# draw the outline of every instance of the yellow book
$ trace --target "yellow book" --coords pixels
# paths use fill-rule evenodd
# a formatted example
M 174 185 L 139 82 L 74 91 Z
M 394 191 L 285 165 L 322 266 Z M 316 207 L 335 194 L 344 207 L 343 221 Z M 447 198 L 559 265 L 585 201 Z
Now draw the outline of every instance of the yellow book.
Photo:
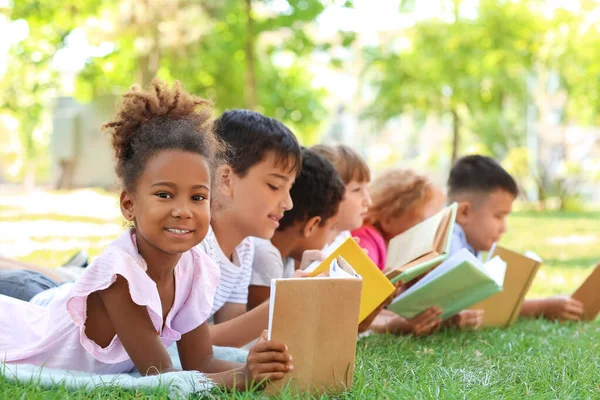
M 313 277 L 329 270 L 331 262 L 335 259 L 340 256 L 362 277 L 363 282 L 360 307 L 359 320 L 359 324 L 361 322 L 377 308 L 382 302 L 394 292 L 395 288 L 394 286 L 372 261 L 352 237 L 345 239 L 342 238 L 335 241 L 324 249 L 324 252 L 327 257 L 322 263 L 316 262 L 309 265 L 305 270 Z

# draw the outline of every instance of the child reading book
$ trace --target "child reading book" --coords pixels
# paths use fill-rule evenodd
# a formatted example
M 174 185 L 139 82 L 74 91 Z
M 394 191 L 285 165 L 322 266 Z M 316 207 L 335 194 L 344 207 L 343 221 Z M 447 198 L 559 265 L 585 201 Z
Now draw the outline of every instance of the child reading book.
M 420 175 L 411 170 L 401 169 L 391 169 L 384 172 L 374 180 L 370 187 L 370 194 L 373 202 L 362 227 L 352 232 L 352 235 L 359 238 L 361 247 L 367 249 L 369 257 L 383 270 L 386 266 L 387 244 L 391 239 L 438 212 L 442 209 L 445 201 L 444 196 L 426 176 Z M 406 320 L 388 311 L 384 311 L 373 323 L 371 327 L 375 332 L 410 333 L 417 335 L 431 333 L 441 325 L 442 321 L 438 318 L 442 311 L 432 307 L 410 320 Z M 445 323 L 452 325 L 475 328 L 481 324 L 482 316 L 479 311 L 464 310 Z
M 448 202 L 458 202 L 458 209 L 450 253 L 452 254 L 465 247 L 475 255 L 483 251 L 489 251 L 495 242 L 499 241 L 507 229 L 506 218 L 511 212 L 513 203 L 519 193 L 517 185 L 513 178 L 493 158 L 477 155 L 469 155 L 458 160 L 451 170 L 448 182 Z M 542 317 L 553 320 L 579 320 L 583 311 L 583 305 L 578 301 L 566 296 L 555 296 L 542 299 L 525 299 L 520 315 L 526 317 Z
M 337 216 L 337 221 L 327 242 L 332 243 L 338 235 L 343 235 L 350 238 L 350 231 L 358 229 L 362 226 L 371 204 L 371 199 L 368 190 L 368 186 L 370 182 L 370 170 L 364 159 L 353 149 L 345 145 L 331 146 L 321 144 L 311 147 L 312 150 L 328 159 L 335 167 L 345 186 L 344 197 L 340 205 L 340 209 Z
M 387 246 L 391 239 L 420 222 L 430 217 L 442 209 L 445 200 L 444 196 L 426 176 L 420 175 L 411 170 L 401 169 L 389 169 L 378 176 L 369 188 L 372 202 L 362 227 L 352 231 L 352 235 L 360 239 L 360 245 L 368 251 L 370 257 L 380 269 L 384 270 L 386 266 Z
M 255 112 L 244 110 L 232 110 L 224 113 L 215 123 L 215 134 L 226 146 L 225 161 L 218 167 L 213 178 L 214 188 L 211 194 L 212 218 L 205 238 L 198 246 L 218 263 L 221 272 L 221 276 L 210 315 L 214 323 L 209 328 L 215 346 L 240 347 L 256 339 L 267 325 L 269 308 L 260 308 L 246 314 L 246 306 L 251 273 L 251 266 L 254 255 L 254 243 L 251 236 L 268 239 L 272 236 L 286 210 L 292 207 L 289 191 L 301 167 L 301 148 L 292 132 L 280 122 Z M 30 300 L 37 305 L 45 305 L 58 289 L 49 289 L 38 294 Z
M 262 341 L 253 348 L 246 366 L 213 359 L 210 335 L 206 321 L 210 314 L 220 274 L 217 265 L 196 246 L 208 233 L 210 217 L 211 171 L 222 143 L 213 134 L 207 101 L 187 94 L 177 82 L 173 89 L 155 80 L 152 90 L 144 91 L 134 88 L 126 94 L 115 119 L 103 126 L 112 133 L 112 144 L 117 159 L 116 172 L 122 184 L 120 203 L 122 214 L 133 226 L 107 247 L 74 284 L 59 288 L 46 308 L 5 296 L 0 296 L 0 359 L 8 363 L 24 363 L 103 374 L 128 372 L 135 366 L 143 375 L 175 371 L 166 348 L 176 341 L 184 370 L 206 371 L 208 376 L 224 387 L 246 388 L 253 380 L 280 379 L 291 369 L 291 357 L 282 343 Z
M 213 212 L 209 231 L 206 238 L 200 245 L 220 266 L 221 276 L 212 311 L 215 324 L 210 327 L 213 344 L 220 346 L 240 347 L 259 337 L 268 322 L 268 307 L 247 312 L 248 289 L 250 281 L 254 256 L 254 237 L 270 239 L 279 225 L 284 213 L 292 208 L 293 204 L 289 192 L 301 168 L 301 148 L 293 133 L 279 121 L 248 110 L 232 110 L 224 113 L 215 123 L 215 133 L 227 146 L 226 162 L 216 172 L 214 180 L 216 187 L 212 195 Z
M 255 239 L 255 255 L 252 267 L 252 276 L 249 289 L 248 304 L 249 308 L 254 308 L 269 299 L 272 279 L 293 277 L 295 269 L 295 260 L 300 262 L 305 251 L 323 248 L 333 228 L 344 193 L 344 186 L 334 167 L 329 161 L 312 150 L 304 148 L 302 156 L 302 170 L 291 189 L 290 193 L 294 206 L 291 210 L 285 212 L 279 226 L 271 239 Z M 308 252 L 304 264 L 312 260 Z

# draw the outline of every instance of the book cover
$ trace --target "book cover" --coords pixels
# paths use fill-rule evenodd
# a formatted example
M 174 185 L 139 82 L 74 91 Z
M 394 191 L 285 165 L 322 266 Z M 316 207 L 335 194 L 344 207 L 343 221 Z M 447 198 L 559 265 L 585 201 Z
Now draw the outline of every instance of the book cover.
M 599 263 L 584 282 L 571 297 L 583 303 L 584 308 L 584 312 L 581 319 L 585 321 L 590 321 L 594 320 L 600 311 L 600 265 Z
M 514 323 L 520 313 L 524 299 L 532 283 L 534 278 L 542 263 L 540 259 L 535 257 L 530 258 L 502 247 L 500 246 L 495 246 L 490 253 L 490 257 L 498 256 L 507 263 L 506 274 L 502 291 L 471 307 L 473 309 L 480 309 L 484 310 L 484 317 L 483 326 L 490 327 L 507 327 Z
M 269 338 L 286 343 L 293 358 L 294 369 L 287 374 L 283 380 L 268 383 L 265 389 L 266 395 L 275 395 L 287 386 L 293 392 L 332 393 L 349 389 L 352 385 L 356 349 L 357 331 L 357 322 L 360 304 L 362 280 L 357 278 L 336 277 L 276 279 L 272 281 L 269 326 Z

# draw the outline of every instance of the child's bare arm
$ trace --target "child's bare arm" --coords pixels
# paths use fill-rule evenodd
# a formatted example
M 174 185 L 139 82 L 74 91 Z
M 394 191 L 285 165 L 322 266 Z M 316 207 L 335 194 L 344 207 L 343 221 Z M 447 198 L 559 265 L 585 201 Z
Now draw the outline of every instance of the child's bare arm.
M 234 318 L 221 323 L 217 323 L 209 327 L 213 345 L 235 347 L 239 347 L 244 345 L 259 337 L 263 330 L 267 329 L 268 325 L 269 309 L 269 303 L 265 302 L 253 309 Z
M 525 299 L 520 314 L 521 317 L 528 317 L 533 318 L 542 317 L 551 320 L 557 320 L 564 321 L 569 320 L 576 321 L 580 319 L 583 312 L 583 304 L 580 302 L 568 296 L 552 296 L 552 297 L 541 299 Z
M 248 309 L 250 310 L 255 308 L 261 304 L 269 299 L 270 295 L 270 287 L 268 286 L 250 285 L 248 291 L 249 289 L 248 296 Z
M 231 303 L 225 303 L 214 315 L 214 323 L 219 324 L 230 320 L 238 317 L 243 314 L 247 311 L 247 304 Z
M 93 299 L 88 301 L 89 305 L 86 322 L 86 335 L 100 345 L 106 343 L 106 339 L 116 334 L 136 367 L 141 374 L 150 375 L 167 372 L 174 371 L 170 356 L 161 341 L 158 333 L 154 327 L 145 306 L 137 305 L 131 298 L 127 281 L 119 275 L 115 282 L 107 289 L 97 292 L 102 304 L 93 304 Z M 104 324 L 104 328 L 99 327 Z
M 287 352 L 287 348 L 284 344 L 272 341 L 262 340 L 251 348 L 246 365 L 228 361 L 215 359 L 213 355 L 211 341 L 208 327 L 206 323 L 185 334 L 178 342 L 178 349 L 182 366 L 186 370 L 196 370 L 201 371 L 218 384 L 227 388 L 249 389 L 253 383 L 257 383 L 263 380 L 273 380 L 282 379 L 285 372 L 289 371 L 291 367 L 291 358 Z

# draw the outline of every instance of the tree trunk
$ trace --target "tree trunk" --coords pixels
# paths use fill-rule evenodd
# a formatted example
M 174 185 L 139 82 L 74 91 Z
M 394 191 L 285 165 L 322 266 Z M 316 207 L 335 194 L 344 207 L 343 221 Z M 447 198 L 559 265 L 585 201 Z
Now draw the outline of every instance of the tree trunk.
M 245 55 L 246 53 L 246 72 L 245 87 L 246 107 L 251 110 L 255 110 L 257 105 L 256 85 L 255 64 L 255 41 L 256 39 L 254 29 L 254 21 L 252 15 L 252 0 L 246 0 L 247 27 L 246 48 Z
M 461 124 L 460 118 L 455 108 L 451 109 L 452 119 L 452 127 L 453 131 L 452 146 L 452 153 L 451 160 L 453 166 L 458 158 L 458 151 L 460 143 L 460 122 Z

